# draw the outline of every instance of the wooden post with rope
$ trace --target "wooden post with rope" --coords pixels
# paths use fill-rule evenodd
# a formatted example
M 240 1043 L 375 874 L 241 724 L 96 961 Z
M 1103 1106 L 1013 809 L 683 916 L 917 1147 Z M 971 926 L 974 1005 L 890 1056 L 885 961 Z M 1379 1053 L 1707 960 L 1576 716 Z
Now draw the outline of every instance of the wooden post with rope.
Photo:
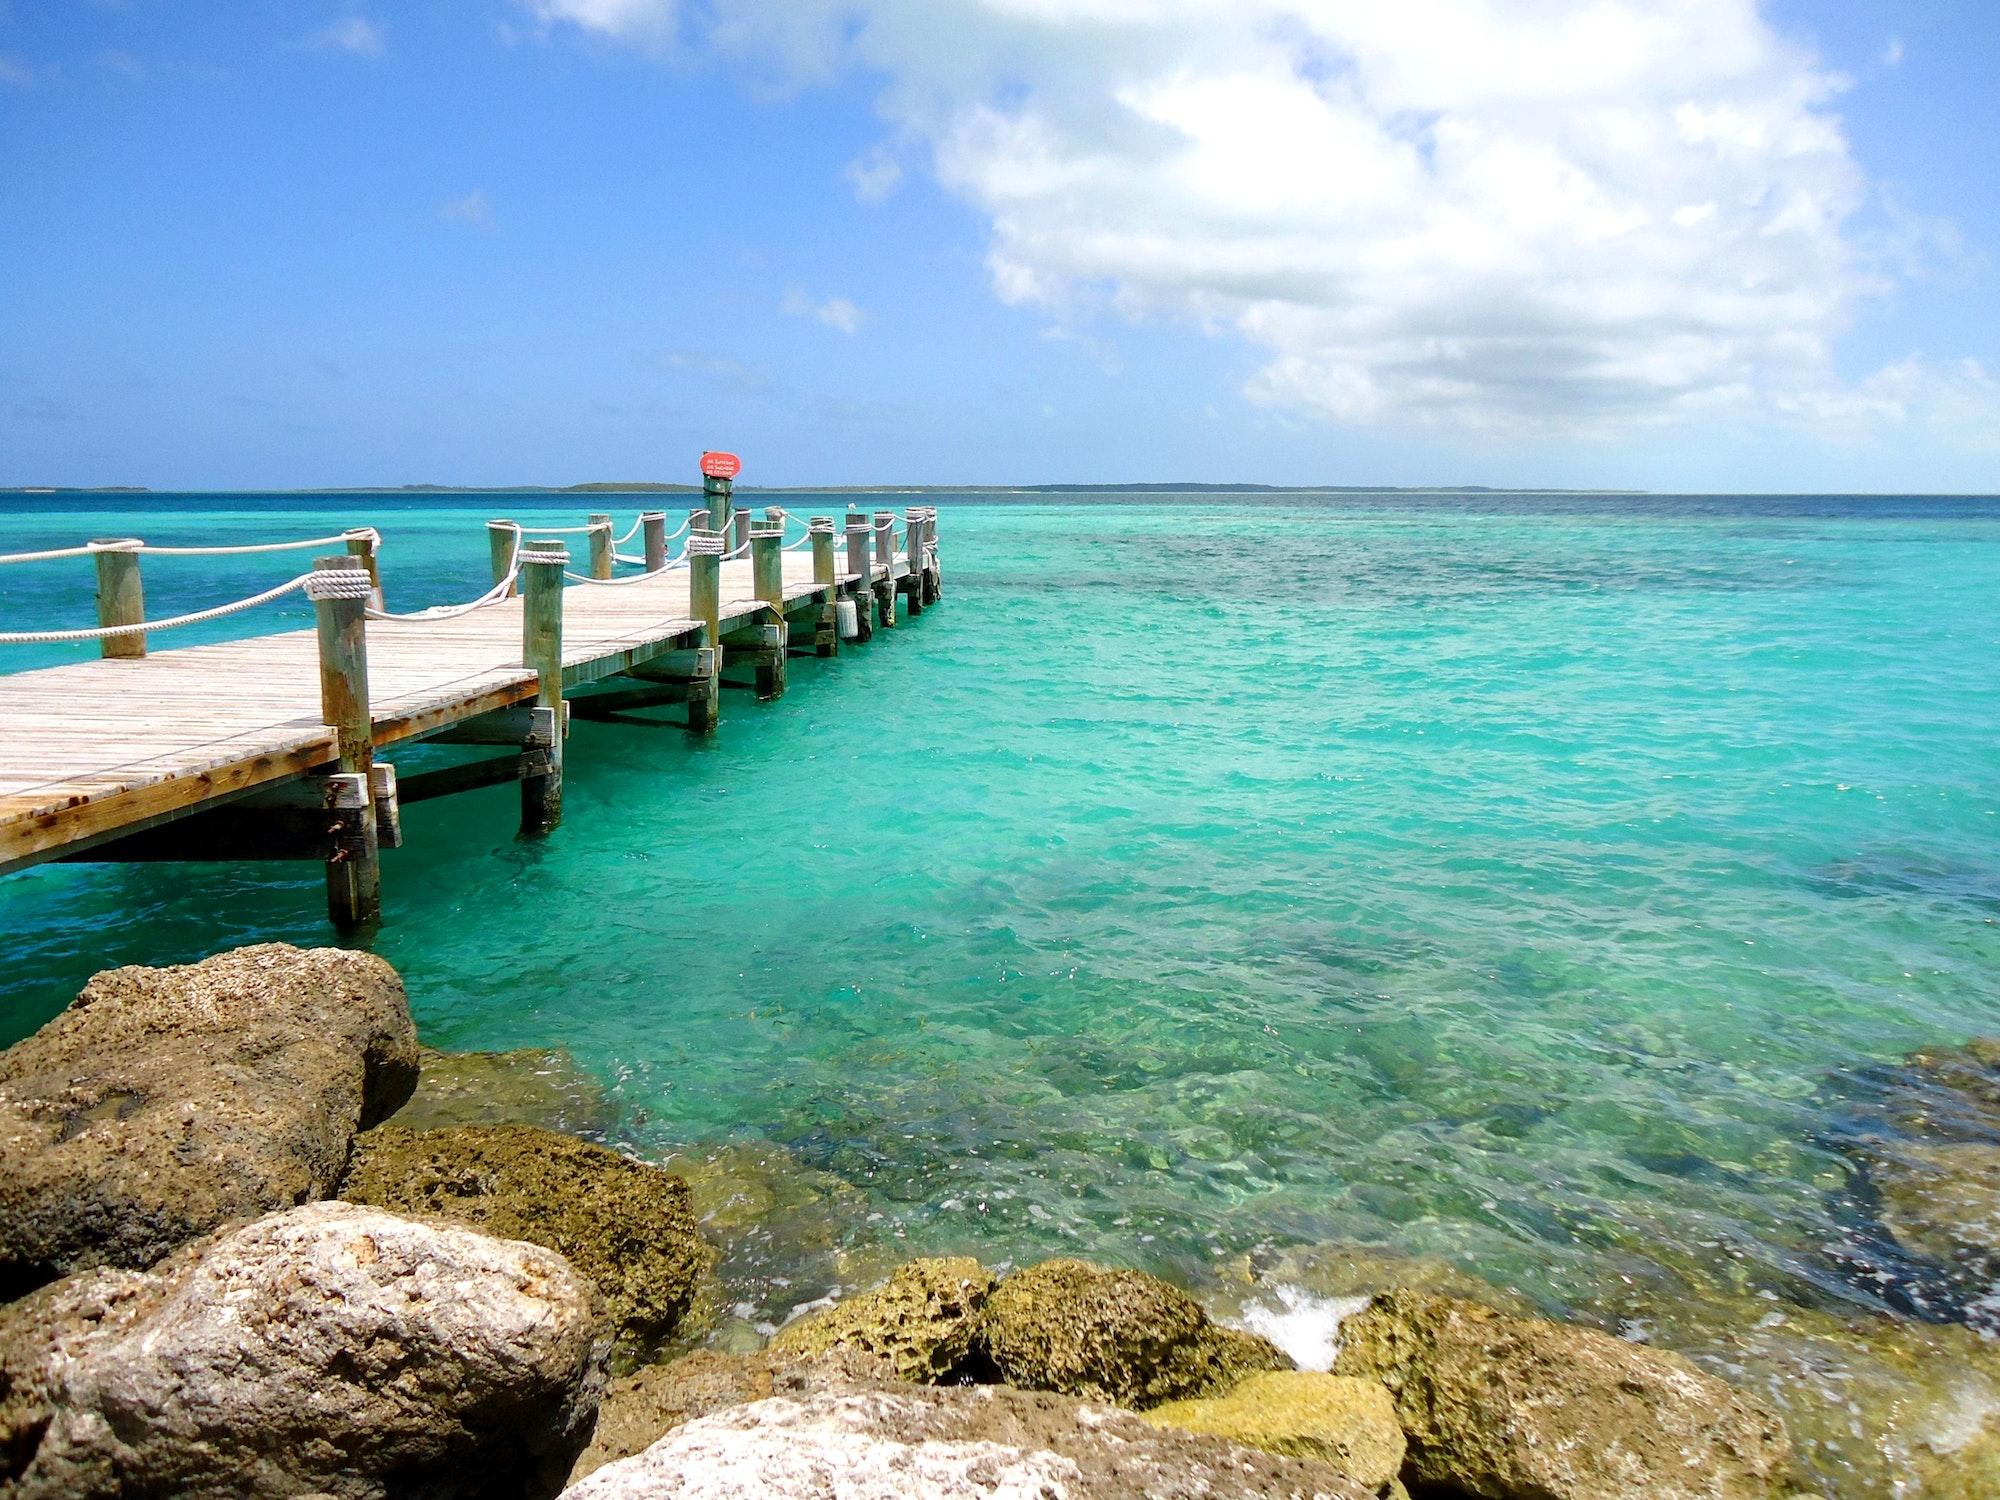
M 696 733 L 712 733 L 719 720 L 720 682 L 724 655 L 720 624 L 720 573 L 724 538 L 718 530 L 691 528 L 688 546 L 690 615 L 703 624 L 703 655 L 688 686 L 687 709 L 689 730 Z
M 612 531 L 613 519 L 609 514 L 593 513 L 588 517 L 588 536 L 591 577 L 600 581 L 613 579 L 615 572 L 614 544 Z
M 647 573 L 661 572 L 667 565 L 668 551 L 666 535 L 666 515 L 662 512 L 646 512 L 641 517 L 643 540 L 644 564 Z
M 338 929 L 351 932 L 376 922 L 380 915 L 379 832 L 372 805 L 373 737 L 366 644 L 366 610 L 373 591 L 362 557 L 349 555 L 316 558 L 306 592 L 315 605 L 322 717 L 335 734 L 337 770 L 325 780 L 330 841 L 326 864 L 329 917 Z
M 520 528 L 512 520 L 496 519 L 487 521 L 493 583 L 497 586 L 513 572 L 515 558 L 521 541 Z M 521 591 L 516 579 L 507 589 L 507 597 L 513 597 Z
M 847 572 L 857 575 L 851 587 L 856 617 L 856 641 L 864 643 L 872 639 L 874 605 L 872 584 L 873 568 L 873 552 L 870 528 L 867 516 L 851 511 L 846 517 L 845 556 Z
M 386 607 L 379 562 L 379 537 L 371 528 L 347 532 L 346 543 L 348 553 L 362 558 L 374 593 L 369 605 L 377 611 L 385 611 Z
M 816 655 L 822 658 L 837 657 L 839 649 L 838 620 L 838 592 L 834 524 L 830 517 L 816 516 L 808 522 L 815 582 L 826 587 L 814 643 Z
M 923 520 L 920 508 L 912 508 L 905 511 L 904 528 L 906 571 L 901 587 L 907 601 L 907 613 L 912 619 L 922 614 L 924 608 L 921 565 Z
M 545 748 L 536 743 L 524 748 L 521 783 L 521 833 L 530 837 L 552 831 L 561 822 L 564 739 L 563 704 L 563 622 L 564 572 L 570 560 L 566 549 L 558 543 L 543 541 L 531 545 L 520 554 L 523 597 L 523 663 L 538 676 L 536 707 L 547 712 L 544 728 L 553 728 Z
M 886 628 L 893 628 L 897 625 L 896 588 L 894 577 L 894 512 L 879 510 L 873 513 L 873 530 L 875 562 L 884 576 L 873 585 L 879 623 Z
M 107 539 L 93 542 L 97 587 L 96 602 L 99 627 L 138 626 L 144 623 L 144 599 L 139 552 L 142 544 L 135 540 Z M 141 630 L 132 633 L 106 636 L 100 644 L 103 658 L 144 658 L 147 650 L 145 633 Z
M 768 701 L 782 696 L 787 686 L 786 660 L 787 630 L 785 621 L 783 579 L 783 524 L 765 522 L 754 527 L 750 533 L 754 597 L 769 607 L 770 618 L 761 625 L 765 641 L 756 651 L 756 690 L 759 698 Z M 769 637 L 773 629 L 777 639 Z

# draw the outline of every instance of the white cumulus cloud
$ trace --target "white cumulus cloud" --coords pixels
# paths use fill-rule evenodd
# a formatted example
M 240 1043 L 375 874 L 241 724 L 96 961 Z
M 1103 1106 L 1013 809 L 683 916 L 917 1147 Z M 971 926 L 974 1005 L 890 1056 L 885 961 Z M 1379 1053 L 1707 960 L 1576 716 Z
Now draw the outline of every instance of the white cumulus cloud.
M 928 144 L 938 181 L 981 211 L 991 228 L 987 266 L 996 294 L 1071 330 L 1096 317 L 1189 325 L 1244 341 L 1259 357 L 1245 394 L 1268 407 L 1335 420 L 1501 431 L 1606 432 L 1730 411 L 1796 412 L 1840 398 L 1832 345 L 1882 277 L 1856 246 L 1852 222 L 1868 191 L 1834 107 L 1845 82 L 1767 22 L 1757 0 L 1264 0 L 714 0 L 700 39 L 725 52 L 755 55 L 809 81 L 849 71 L 884 80 L 878 108 L 903 139 Z M 659 0 L 536 0 L 602 35 L 629 35 L 635 12 L 671 27 L 673 10 Z

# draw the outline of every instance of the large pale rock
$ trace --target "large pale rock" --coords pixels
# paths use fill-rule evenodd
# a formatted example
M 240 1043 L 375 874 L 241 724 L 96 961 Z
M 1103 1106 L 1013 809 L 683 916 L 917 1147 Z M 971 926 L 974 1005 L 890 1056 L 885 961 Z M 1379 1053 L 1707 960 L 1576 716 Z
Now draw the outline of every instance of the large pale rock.
M 978 1377 L 1031 1390 L 1049 1391 L 1138 1408 L 1221 1390 L 1252 1371 L 1289 1368 L 1291 1362 L 1265 1339 L 1217 1325 L 1191 1297 L 1155 1277 L 1132 1270 L 1110 1270 L 1073 1260 L 1052 1260 L 1011 1274 L 990 1295 L 977 1335 Z
M 241 949 L 181 968 L 120 968 L 96 975 L 71 1006 L 37 1033 L 0 1055 L 0 1295 L 15 1295 L 75 1270 L 100 1265 L 143 1267 L 213 1227 L 329 1195 L 340 1177 L 355 1133 L 385 1117 L 407 1098 L 416 1077 L 417 1045 L 401 980 L 386 963 L 365 954 L 273 944 Z
M 677 1332 L 714 1258 L 696 1229 L 687 1184 L 670 1172 L 588 1142 L 530 1126 L 468 1126 L 418 1131 L 389 1124 L 358 1138 L 341 1197 L 397 1211 L 449 1218 L 557 1251 L 597 1286 L 625 1354 L 644 1355 Z
M 16 1500 L 82 1500 L 136 1496 L 314 1496 L 342 1500 L 436 1500 L 454 1496 L 539 1497 L 554 1495 L 588 1435 L 603 1377 L 606 1342 L 588 1284 L 558 1256 L 537 1247 L 340 1203 L 315 1203 L 193 1244 L 149 1272 L 95 1269 L 41 1290 L 0 1312 L 0 1490 Z
M 808 1315 L 781 1329 L 772 1342 L 773 1353 L 799 1358 L 842 1348 L 880 1357 L 903 1379 L 919 1383 L 943 1383 L 961 1375 L 971 1357 L 979 1316 L 994 1285 L 994 1276 L 975 1260 L 961 1257 L 917 1260 L 897 1269 L 884 1285 Z
M 999 1387 L 901 1387 L 775 1396 L 681 1425 L 638 1457 L 607 1465 L 566 1493 L 575 1500 L 827 1500 L 1152 1500 L 1369 1500 L 1370 1492 L 1327 1465 L 1238 1447 L 1216 1439 L 1153 1428 L 1130 1412 Z
M 1391 1292 L 1345 1323 L 1335 1373 L 1380 1381 L 1389 1388 L 1408 1442 L 1409 1481 L 1499 1500 L 1763 1500 L 1788 1493 L 1792 1453 L 1782 1422 L 1760 1400 L 1700 1371 L 1677 1355 L 1637 1347 L 1598 1331 L 1500 1313 L 1459 1299 Z
M 1387 1493 L 1403 1467 L 1406 1443 L 1388 1390 L 1378 1382 L 1304 1371 L 1271 1371 L 1251 1374 L 1219 1396 L 1170 1402 L 1153 1408 L 1143 1415 L 1152 1424 L 1210 1435 L 1266 1451 L 1321 1460 L 1357 1481 L 1372 1493 Z

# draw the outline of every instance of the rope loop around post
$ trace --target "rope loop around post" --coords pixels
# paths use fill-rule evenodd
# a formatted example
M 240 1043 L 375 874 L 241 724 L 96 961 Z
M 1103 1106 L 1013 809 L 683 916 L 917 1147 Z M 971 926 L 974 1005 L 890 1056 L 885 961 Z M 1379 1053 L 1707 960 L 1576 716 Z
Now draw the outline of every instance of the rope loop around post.
M 304 593 L 314 603 L 333 600 L 370 600 L 373 595 L 373 585 L 364 567 L 318 570 L 304 577 Z
M 692 531 L 689 537 L 684 554 L 688 558 L 703 557 L 722 557 L 725 550 L 724 538 L 720 533 L 707 531 Z

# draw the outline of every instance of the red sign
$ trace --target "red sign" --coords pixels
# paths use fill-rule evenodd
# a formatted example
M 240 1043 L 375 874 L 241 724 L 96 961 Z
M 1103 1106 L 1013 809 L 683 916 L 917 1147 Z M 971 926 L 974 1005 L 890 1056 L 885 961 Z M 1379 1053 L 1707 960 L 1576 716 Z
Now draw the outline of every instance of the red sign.
M 734 479 L 741 471 L 741 461 L 736 455 L 722 452 L 704 452 L 700 461 L 700 472 L 707 478 Z

